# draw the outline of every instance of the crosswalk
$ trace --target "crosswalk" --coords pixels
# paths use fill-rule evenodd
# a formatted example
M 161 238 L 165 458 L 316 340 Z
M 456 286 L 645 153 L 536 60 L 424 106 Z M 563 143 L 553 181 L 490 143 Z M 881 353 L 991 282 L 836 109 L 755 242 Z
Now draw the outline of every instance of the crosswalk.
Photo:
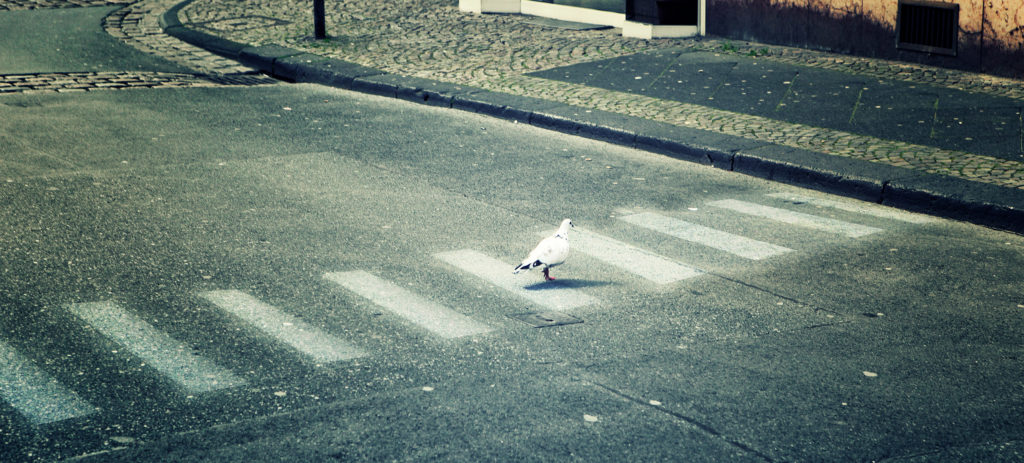
M 792 249 L 719 230 L 651 212 L 644 212 L 619 217 L 620 220 L 674 237 L 722 251 L 751 260 L 759 260 L 764 259 L 792 251 Z
M 567 310 L 597 303 L 597 299 L 578 290 L 557 286 L 549 286 L 542 289 L 534 289 L 529 286 L 525 286 L 522 279 L 516 277 L 512 272 L 514 265 L 473 250 L 457 250 L 435 254 L 437 258 L 461 270 L 486 281 L 518 297 L 554 310 Z
M 491 331 L 490 327 L 405 289 L 391 282 L 384 280 L 365 271 L 340 272 L 324 274 L 324 278 L 368 299 L 379 306 L 403 318 L 444 338 L 455 338 L 485 333 Z
M 881 229 L 844 221 L 758 204 L 742 201 L 729 199 L 710 202 L 709 205 L 720 208 L 732 210 L 743 214 L 770 219 L 793 225 L 844 235 L 853 238 L 869 235 L 881 231 Z
M 582 229 L 573 232 L 573 248 L 596 259 L 621 270 L 638 276 L 656 284 L 667 284 L 699 276 L 705 273 L 697 268 L 659 255 L 617 240 Z
M 245 381 L 206 359 L 191 353 L 187 347 L 128 311 L 115 302 L 105 301 L 101 302 L 70 304 L 67 309 L 98 331 L 121 345 L 189 393 L 201 393 L 244 385 Z
M 265 334 L 317 362 L 333 362 L 349 360 L 363 356 L 366 354 L 353 345 L 255 298 L 248 294 L 235 290 L 205 291 L 199 295 L 214 305 L 235 316 Z
M 77 395 L 60 384 L 41 369 L 6 343 L 0 342 L 0 359 L 3 366 L 0 370 L 0 392 L 5 400 L 35 425 L 41 425 L 86 416 L 97 410 Z
M 802 249 L 752 238 L 735 229 L 725 230 L 682 219 L 683 211 L 645 211 L 617 215 L 618 224 L 665 238 L 656 252 L 631 243 L 621 231 L 612 237 L 581 226 L 569 233 L 574 253 L 581 255 L 580 270 L 592 262 L 604 274 L 615 272 L 641 289 L 668 285 L 707 275 L 712 269 L 701 268 L 705 263 L 687 262 L 664 250 L 696 245 L 752 263 L 791 253 L 800 253 Z M 237 372 L 203 356 L 201 349 L 179 340 L 146 321 L 132 305 L 106 300 L 70 303 L 61 309 L 120 347 L 121 354 L 138 360 L 188 396 L 214 394 L 260 381 L 249 372 Z M 382 329 L 423 333 L 448 342 L 482 338 L 518 325 L 496 319 L 409 289 L 409 284 L 363 269 L 323 273 L 322 280 L 344 301 L 352 301 L 351 306 L 336 309 L 358 313 L 363 306 L 389 315 Z M 884 207 L 825 197 L 773 193 L 751 201 L 728 198 L 705 202 L 707 207 L 734 220 L 753 220 L 833 235 L 848 241 L 883 235 L 885 223 L 925 224 L 935 219 Z M 322 367 L 376 355 L 373 350 L 327 326 L 318 325 L 294 314 L 302 308 L 273 305 L 247 292 L 231 288 L 197 292 L 196 297 L 266 342 L 277 344 L 296 357 Z M 603 308 L 602 293 L 585 285 L 545 283 L 533 275 L 512 275 L 514 260 L 476 249 L 451 249 L 431 254 L 438 264 L 444 266 L 461 281 L 492 288 L 516 308 L 527 306 L 559 314 Z M 96 414 L 98 408 L 81 397 L 74 388 L 60 383 L 38 360 L 0 339 L 0 398 L 36 427 Z M 844 220 L 826 216 L 815 211 L 842 211 Z M 571 273 L 561 279 L 572 281 Z

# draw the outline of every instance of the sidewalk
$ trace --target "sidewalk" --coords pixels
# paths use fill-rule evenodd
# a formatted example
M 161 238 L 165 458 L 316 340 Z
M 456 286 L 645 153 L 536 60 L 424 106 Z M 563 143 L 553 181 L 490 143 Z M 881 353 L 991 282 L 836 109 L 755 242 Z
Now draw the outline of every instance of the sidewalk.
M 314 41 L 308 2 L 297 0 L 192 0 L 166 13 L 161 20 L 167 33 L 287 80 L 309 81 L 475 111 L 662 153 L 743 173 L 1024 233 L 1024 82 L 983 75 L 790 48 L 708 38 L 651 40 L 625 39 L 616 30 L 563 27 L 522 15 L 477 15 L 460 12 L 454 0 L 340 0 L 327 3 L 328 41 Z

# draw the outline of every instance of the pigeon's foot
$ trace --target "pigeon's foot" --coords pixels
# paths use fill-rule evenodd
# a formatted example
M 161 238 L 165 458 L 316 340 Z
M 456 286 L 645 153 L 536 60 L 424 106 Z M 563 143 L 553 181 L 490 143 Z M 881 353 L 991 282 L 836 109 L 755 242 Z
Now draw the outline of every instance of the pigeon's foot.
M 546 281 L 551 281 L 555 280 L 555 278 L 551 276 L 550 276 L 548 267 L 543 270 L 543 274 Z

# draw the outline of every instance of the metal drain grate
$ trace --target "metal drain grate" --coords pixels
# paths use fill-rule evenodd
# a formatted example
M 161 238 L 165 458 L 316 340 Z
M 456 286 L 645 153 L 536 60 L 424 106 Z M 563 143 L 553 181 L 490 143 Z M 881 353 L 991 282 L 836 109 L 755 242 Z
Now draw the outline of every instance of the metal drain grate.
M 901 49 L 954 56 L 957 56 L 959 24 L 959 4 L 913 0 L 903 0 L 898 3 L 897 24 L 897 48 Z

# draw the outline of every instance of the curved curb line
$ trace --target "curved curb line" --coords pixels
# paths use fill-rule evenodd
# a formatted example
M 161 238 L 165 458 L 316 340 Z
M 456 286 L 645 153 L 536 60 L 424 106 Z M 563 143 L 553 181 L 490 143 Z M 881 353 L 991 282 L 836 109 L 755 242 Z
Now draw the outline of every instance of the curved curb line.
M 671 125 L 620 114 L 582 108 L 540 99 L 506 94 L 434 80 L 402 76 L 344 61 L 320 56 L 276 45 L 250 46 L 187 28 L 178 21 L 178 12 L 193 0 L 185 0 L 165 12 L 159 21 L 166 33 L 183 41 L 254 68 L 276 78 L 292 82 L 313 83 L 420 103 L 469 111 L 657 153 L 757 177 L 900 208 L 1024 234 L 1024 191 L 881 164 L 829 155 L 721 134 Z

